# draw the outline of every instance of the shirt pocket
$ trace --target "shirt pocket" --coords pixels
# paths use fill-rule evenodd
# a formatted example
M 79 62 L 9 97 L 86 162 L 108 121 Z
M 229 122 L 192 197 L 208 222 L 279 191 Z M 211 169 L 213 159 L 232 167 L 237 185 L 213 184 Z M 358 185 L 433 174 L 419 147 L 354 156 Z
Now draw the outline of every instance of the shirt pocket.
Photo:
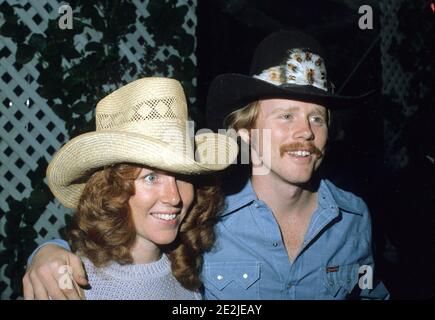
M 346 299 L 353 290 L 357 284 L 359 280 L 359 264 L 350 264 L 348 265 L 342 265 L 334 267 L 330 267 L 323 269 L 323 284 L 326 290 L 329 299 Z
M 210 294 L 218 299 L 259 299 L 260 262 L 242 262 L 219 262 L 205 263 L 205 277 L 204 282 L 206 291 Z

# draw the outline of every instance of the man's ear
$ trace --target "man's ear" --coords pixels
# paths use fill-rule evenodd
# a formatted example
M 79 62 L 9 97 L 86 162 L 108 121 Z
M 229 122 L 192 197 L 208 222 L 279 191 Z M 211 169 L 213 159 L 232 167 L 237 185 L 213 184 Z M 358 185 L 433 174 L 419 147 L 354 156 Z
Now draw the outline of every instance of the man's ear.
M 250 137 L 249 130 L 248 130 L 244 128 L 237 130 L 237 132 L 238 134 L 245 143 L 249 145 L 250 143 Z

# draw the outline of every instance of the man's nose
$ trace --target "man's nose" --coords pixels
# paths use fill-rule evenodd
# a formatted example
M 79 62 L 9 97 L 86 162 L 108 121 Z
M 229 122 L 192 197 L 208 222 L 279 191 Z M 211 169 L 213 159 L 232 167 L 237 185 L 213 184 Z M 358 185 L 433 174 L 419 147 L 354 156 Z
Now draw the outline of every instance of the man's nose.
M 311 124 L 308 119 L 303 119 L 305 120 L 300 120 L 296 125 L 296 127 L 294 133 L 294 137 L 295 139 L 304 140 L 310 140 L 314 139 L 314 134 L 312 129 Z
M 181 198 L 179 189 L 178 187 L 176 178 L 172 176 L 167 176 L 163 185 L 161 199 L 162 202 L 168 204 L 172 206 L 177 206 L 181 202 Z

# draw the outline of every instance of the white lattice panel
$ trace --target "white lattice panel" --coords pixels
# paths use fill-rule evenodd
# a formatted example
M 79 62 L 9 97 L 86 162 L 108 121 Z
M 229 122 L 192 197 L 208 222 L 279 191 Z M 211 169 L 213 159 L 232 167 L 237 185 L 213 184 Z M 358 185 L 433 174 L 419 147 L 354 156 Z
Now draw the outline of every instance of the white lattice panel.
M 0 198 L 0 211 L 8 210 L 5 200 L 10 196 L 18 200 L 28 196 L 32 190 L 31 182 L 27 176 L 28 172 L 36 169 L 38 159 L 43 156 L 48 162 L 54 153 L 68 138 L 63 121 L 55 114 L 47 104 L 46 100 L 37 94 L 38 84 L 36 80 L 40 73 L 36 70 L 37 57 L 18 70 L 15 60 L 16 45 L 8 38 L 1 37 L 0 42 Z M 126 35 L 119 48 L 121 56 L 136 64 L 137 74 L 123 74 L 123 80 L 129 81 L 138 77 L 143 71 L 141 61 L 144 55 L 144 45 L 154 46 L 151 36 L 142 22 L 149 14 L 147 10 L 148 0 L 133 0 L 138 16 L 134 32 Z M 48 24 L 48 19 L 59 18 L 58 9 L 65 1 L 49 0 L 28 1 L 8 0 L 0 0 L 11 5 L 17 4 L 24 5 L 24 9 L 15 10 L 19 17 L 33 32 L 44 33 Z M 37 242 L 41 243 L 54 237 L 59 237 L 58 229 L 64 225 L 64 214 L 68 211 L 56 201 L 48 205 L 34 227 L 38 235 Z M 196 0 L 179 0 L 177 5 L 187 4 L 189 9 L 184 21 L 183 28 L 190 34 L 195 36 L 196 24 Z M 89 28 L 85 28 L 85 34 L 73 38 L 77 50 L 81 50 L 89 41 L 98 41 L 102 38 L 100 34 Z M 169 47 L 160 49 L 157 58 L 162 61 L 166 60 L 170 54 L 178 54 L 174 48 Z M 4 235 L 4 228 L 5 219 L 0 214 L 0 233 Z M 8 299 L 11 292 L 9 288 L 3 293 L 2 298 Z M 8 282 L 4 275 L 4 267 L 0 272 L 0 279 Z M 189 58 L 196 66 L 196 58 L 193 53 Z M 106 87 L 107 92 L 115 87 Z M 3 23 L 4 19 L 0 19 L 0 27 Z M 195 78 L 192 84 L 196 84 Z

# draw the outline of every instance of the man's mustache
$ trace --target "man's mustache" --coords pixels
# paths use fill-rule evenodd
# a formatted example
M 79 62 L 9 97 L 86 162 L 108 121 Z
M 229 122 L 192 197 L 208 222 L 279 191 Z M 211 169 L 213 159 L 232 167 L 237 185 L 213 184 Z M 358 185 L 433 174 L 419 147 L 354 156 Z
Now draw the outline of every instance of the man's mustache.
M 323 157 L 323 154 L 321 150 L 311 143 L 305 143 L 297 142 L 295 143 L 282 145 L 280 148 L 280 156 L 283 157 L 285 153 L 289 152 L 300 151 L 307 151 L 315 155 L 319 158 Z

